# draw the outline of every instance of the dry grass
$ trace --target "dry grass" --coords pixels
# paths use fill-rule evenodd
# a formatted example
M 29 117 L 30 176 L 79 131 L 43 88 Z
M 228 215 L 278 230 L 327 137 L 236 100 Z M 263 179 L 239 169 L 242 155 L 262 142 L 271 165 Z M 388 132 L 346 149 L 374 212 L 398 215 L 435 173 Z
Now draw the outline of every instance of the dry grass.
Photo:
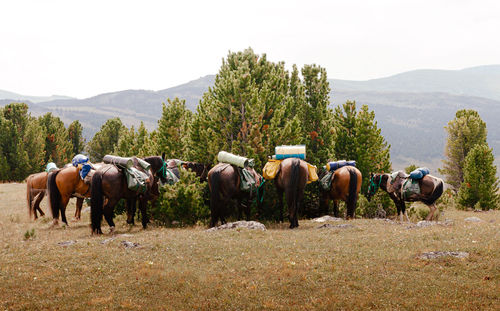
M 391 223 L 379 220 L 357 220 L 348 222 L 355 227 L 344 229 L 317 229 L 320 224 L 301 220 L 299 230 L 289 230 L 286 225 L 275 225 L 265 232 L 244 230 L 206 233 L 203 228 L 179 229 L 152 228 L 144 231 L 138 226 L 131 229 L 125 225 L 125 218 L 117 218 L 118 234 L 128 233 L 106 244 L 101 244 L 110 235 L 90 236 L 89 213 L 83 213 L 83 221 L 66 228 L 48 229 L 50 222 L 43 219 L 33 222 L 28 219 L 25 198 L 25 184 L 0 184 L 0 309 L 17 310 L 161 309 L 168 310 L 359 310 L 363 309 L 412 310 L 446 309 L 485 310 L 498 308 L 500 294 L 500 211 L 477 213 L 446 210 L 444 218 L 452 219 L 455 225 L 408 229 L 408 224 Z M 417 254 L 428 251 L 463 251 L 471 253 L 467 259 L 446 258 L 429 261 L 414 258 Z M 127 249 L 120 243 L 124 240 L 139 243 L 141 248 Z M 485 220 L 480 223 L 468 223 L 463 220 L 472 215 Z M 76 239 L 76 244 L 64 247 L 57 243 Z M 75 202 L 71 202 L 67 214 L 71 220 Z M 41 207 L 47 211 L 46 200 Z

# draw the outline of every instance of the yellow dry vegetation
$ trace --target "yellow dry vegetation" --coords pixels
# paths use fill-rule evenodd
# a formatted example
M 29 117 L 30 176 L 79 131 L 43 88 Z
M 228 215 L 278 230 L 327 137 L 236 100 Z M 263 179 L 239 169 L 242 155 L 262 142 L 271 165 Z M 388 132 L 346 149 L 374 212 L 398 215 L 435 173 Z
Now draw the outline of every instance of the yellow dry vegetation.
M 500 297 L 500 211 L 478 213 L 447 210 L 441 220 L 448 219 L 454 221 L 452 226 L 411 227 L 407 224 L 370 219 L 348 221 L 353 227 L 335 227 L 319 229 L 320 223 L 302 219 L 299 229 L 289 230 L 287 224 L 270 224 L 267 231 L 234 230 L 230 231 L 206 232 L 204 227 L 180 229 L 153 227 L 144 231 L 138 226 L 129 229 L 123 216 L 117 217 L 117 235 L 90 236 L 89 212 L 84 212 L 82 222 L 71 222 L 69 227 L 49 228 L 50 220 L 47 216 L 35 222 L 29 219 L 25 199 L 25 184 L 0 184 L 0 310 L 302 310 L 450 310 L 497 310 Z M 463 259 L 448 257 L 431 260 L 416 259 L 417 254 L 433 251 L 458 251 L 470 253 Z M 139 243 L 139 248 L 126 248 L 121 241 Z M 465 217 L 480 217 L 481 223 L 465 222 Z M 67 211 L 68 219 L 72 218 L 74 207 L 73 201 Z M 72 245 L 62 246 L 57 243 L 76 240 Z M 25 232 L 33 230 L 35 235 L 25 238 Z M 333 226 L 347 222 L 331 222 Z M 46 200 L 41 207 L 47 211 Z

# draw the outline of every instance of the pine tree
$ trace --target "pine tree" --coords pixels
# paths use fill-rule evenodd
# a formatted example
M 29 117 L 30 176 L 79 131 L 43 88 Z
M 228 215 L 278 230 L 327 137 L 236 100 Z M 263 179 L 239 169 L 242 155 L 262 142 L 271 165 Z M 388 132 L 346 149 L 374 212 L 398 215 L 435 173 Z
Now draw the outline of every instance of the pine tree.
M 187 109 L 185 104 L 185 100 L 181 100 L 177 97 L 173 100 L 168 99 L 168 104 L 163 103 L 163 111 L 161 119 L 158 122 L 158 145 L 155 154 L 160 154 L 164 151 L 167 158 L 175 158 L 182 159 L 186 157 L 188 136 L 189 132 L 189 124 L 192 118 L 192 112 Z
M 499 181 L 496 175 L 496 167 L 494 164 L 494 158 L 492 150 L 485 144 L 477 144 L 468 152 L 463 169 L 463 173 L 464 181 L 461 185 L 458 192 L 458 201 L 460 205 L 464 207 L 473 208 L 478 204 L 481 210 L 498 209 L 500 201 L 499 188 Z
M 80 154 L 85 148 L 85 140 L 83 137 L 83 128 L 79 121 L 75 119 L 68 127 L 68 136 L 71 142 L 73 147 L 72 150 L 73 155 Z
M 335 109 L 334 119 L 335 133 L 335 157 L 338 159 L 355 160 L 357 168 L 361 171 L 363 183 L 361 192 L 365 193 L 371 173 L 380 172 L 387 172 L 391 170 L 390 153 L 390 147 L 383 137 L 375 119 L 375 112 L 369 111 L 368 106 L 364 105 L 357 111 L 355 102 L 347 101 L 342 107 L 338 106 Z
M 105 155 L 113 153 L 116 147 L 120 137 L 124 132 L 127 128 L 121 122 L 120 118 L 115 118 L 111 119 L 108 119 L 101 127 L 100 131 L 96 133 L 92 139 L 87 145 L 87 149 L 89 153 L 91 161 L 96 162 L 100 162 Z
M 485 144 L 487 135 L 486 125 L 480 117 L 477 111 L 464 109 L 456 112 L 455 119 L 451 120 L 445 128 L 448 133 L 448 137 L 445 149 L 445 160 L 443 160 L 443 168 L 438 171 L 446 177 L 446 182 L 456 189 L 460 188 L 463 181 L 463 170 L 465 159 L 472 148 L 477 144 Z
M 24 148 L 26 152 L 27 157 L 29 166 L 29 174 L 30 174 L 42 171 L 45 167 L 45 131 L 35 118 L 31 117 L 29 122 L 27 126 L 24 134 L 23 141 Z
M 324 165 L 333 155 L 334 142 L 333 119 L 333 111 L 328 107 L 330 102 L 329 97 L 330 87 L 327 78 L 326 70 L 316 65 L 307 65 L 302 68 L 302 75 L 304 79 L 306 106 L 304 118 L 302 121 L 306 135 L 306 139 L 307 155 L 308 161 L 316 165 Z
M 73 146 L 70 141 L 67 130 L 60 118 L 52 115 L 52 113 L 47 113 L 39 118 L 38 121 L 44 130 L 45 136 L 45 156 L 44 163 L 53 162 L 59 167 L 61 167 L 70 162 L 74 155 L 73 152 Z

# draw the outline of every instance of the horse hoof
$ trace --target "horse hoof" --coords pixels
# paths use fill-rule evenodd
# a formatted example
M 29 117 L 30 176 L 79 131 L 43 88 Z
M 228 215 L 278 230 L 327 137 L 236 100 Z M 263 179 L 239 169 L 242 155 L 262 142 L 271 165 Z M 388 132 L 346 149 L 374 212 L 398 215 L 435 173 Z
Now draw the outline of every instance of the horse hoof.
M 115 228 L 113 225 L 111 228 L 110 226 L 109 234 L 113 234 L 115 232 Z

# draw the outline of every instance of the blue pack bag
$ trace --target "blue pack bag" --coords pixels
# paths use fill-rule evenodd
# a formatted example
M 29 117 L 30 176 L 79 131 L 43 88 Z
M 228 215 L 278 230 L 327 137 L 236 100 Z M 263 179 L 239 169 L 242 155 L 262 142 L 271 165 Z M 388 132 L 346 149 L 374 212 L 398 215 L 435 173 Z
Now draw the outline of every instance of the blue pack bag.
M 425 167 L 420 167 L 422 168 L 418 168 L 411 172 L 409 176 L 411 179 L 415 179 L 417 180 L 422 179 L 425 175 L 429 174 L 429 169 Z
M 89 160 L 90 159 L 86 156 L 82 154 L 77 154 L 72 160 L 72 165 L 76 167 L 77 166 L 80 164 L 83 164 L 88 162 Z

